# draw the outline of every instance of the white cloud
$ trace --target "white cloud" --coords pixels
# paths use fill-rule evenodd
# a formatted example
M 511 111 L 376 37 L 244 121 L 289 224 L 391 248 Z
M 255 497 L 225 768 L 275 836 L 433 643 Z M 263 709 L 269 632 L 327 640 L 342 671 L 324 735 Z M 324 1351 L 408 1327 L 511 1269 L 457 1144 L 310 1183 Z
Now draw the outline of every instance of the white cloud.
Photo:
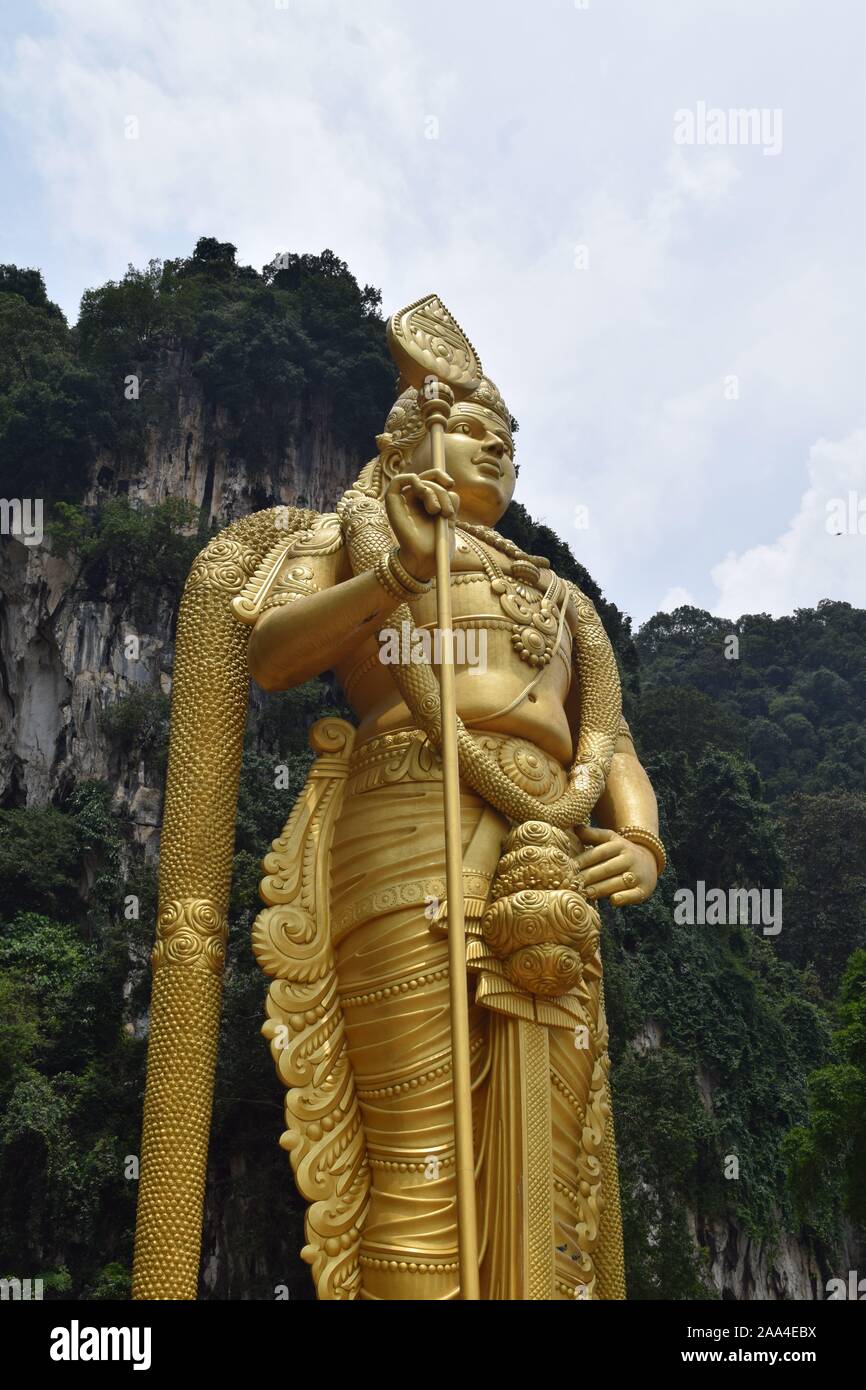
M 658 606 L 660 612 L 670 613 L 683 606 L 696 606 L 693 597 L 687 589 L 674 585 L 665 595 Z
M 715 204 L 725 198 L 742 175 L 733 157 L 727 154 L 712 153 L 708 158 L 703 148 L 694 152 L 678 147 L 668 160 L 668 170 L 677 188 L 684 194 L 700 203 Z
M 802 497 L 799 509 L 784 532 L 773 543 L 752 547 L 739 555 L 732 551 L 711 572 L 720 594 L 713 610 L 720 616 L 738 617 L 745 613 L 766 612 L 776 615 L 793 612 L 796 607 L 814 606 L 821 598 L 844 598 L 858 605 L 866 607 L 866 429 L 858 429 L 839 441 L 820 440 L 811 448 L 808 467 L 809 485 Z
M 279 249 L 319 249 L 338 240 L 357 260 L 374 259 L 386 219 L 408 203 L 398 152 L 405 143 L 413 106 L 411 86 L 416 60 L 398 26 L 367 21 L 342 3 L 294 4 L 284 10 L 260 3 L 160 3 L 144 6 L 53 0 L 56 31 L 40 38 L 21 37 L 0 91 L 10 116 L 21 123 L 52 214 L 65 240 L 99 248 L 106 261 L 122 267 L 160 253 L 159 236 L 169 227 L 189 244 L 206 233 L 235 241 L 252 263 L 261 264 Z M 390 72 L 383 84 L 368 80 L 374 52 Z M 126 121 L 132 115 L 138 123 L 137 138 L 126 138 Z
M 0 97 L 19 158 L 34 176 L 12 224 L 0 228 L 0 260 L 43 266 L 49 290 L 74 320 L 81 291 L 152 257 L 187 255 L 202 234 L 234 242 L 243 262 L 261 266 L 280 250 L 337 252 L 362 282 L 381 286 L 389 310 L 433 288 L 453 308 L 521 422 L 519 500 L 562 532 L 612 599 L 643 621 L 672 589 L 684 588 L 706 607 L 715 600 L 710 568 L 725 552 L 745 556 L 781 530 L 797 506 L 800 487 L 787 462 L 819 437 L 839 437 L 860 415 L 863 299 L 862 188 L 842 138 L 857 119 L 858 57 L 842 26 L 833 68 L 808 59 L 815 15 L 806 0 L 789 0 L 782 26 L 773 0 L 704 0 L 695 12 L 673 0 L 624 0 L 583 11 L 563 2 L 539 12 L 512 0 L 494 6 L 442 0 L 435 13 L 393 0 L 292 0 L 281 10 L 270 0 L 45 0 L 38 28 L 26 14 L 0 74 Z M 751 148 L 675 147 L 672 114 L 697 102 L 785 109 L 785 151 L 772 161 Z M 589 530 L 572 528 L 577 504 L 590 506 Z M 139 140 L 123 138 L 128 115 L 139 117 Z M 577 244 L 588 246 L 588 269 L 574 267 Z M 429 115 L 439 121 L 439 139 L 424 138 Z M 738 377 L 738 398 L 723 394 L 729 375 Z

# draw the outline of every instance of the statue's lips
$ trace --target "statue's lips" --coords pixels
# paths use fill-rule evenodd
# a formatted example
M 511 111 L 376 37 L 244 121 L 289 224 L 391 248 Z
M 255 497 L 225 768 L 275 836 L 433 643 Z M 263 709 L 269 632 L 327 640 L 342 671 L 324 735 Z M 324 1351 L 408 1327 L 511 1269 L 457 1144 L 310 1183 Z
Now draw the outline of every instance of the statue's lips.
M 502 480 L 503 472 L 501 465 L 493 458 L 488 458 L 482 457 L 474 461 L 480 472 L 489 477 L 494 477 L 498 480 Z

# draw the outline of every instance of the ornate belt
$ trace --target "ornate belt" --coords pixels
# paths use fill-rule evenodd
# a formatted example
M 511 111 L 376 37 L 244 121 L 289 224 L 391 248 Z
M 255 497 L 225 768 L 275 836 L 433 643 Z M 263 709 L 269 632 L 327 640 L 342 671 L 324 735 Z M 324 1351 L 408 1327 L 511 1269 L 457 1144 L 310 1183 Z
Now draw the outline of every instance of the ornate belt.
M 442 781 L 442 767 L 439 755 L 420 730 L 404 730 L 374 737 L 356 747 L 350 759 L 347 794 L 358 794 L 403 781 Z M 517 787 L 537 797 L 541 805 L 557 800 L 567 788 L 567 772 L 558 761 L 527 740 L 502 734 L 470 731 L 474 740 L 497 759 L 503 771 Z

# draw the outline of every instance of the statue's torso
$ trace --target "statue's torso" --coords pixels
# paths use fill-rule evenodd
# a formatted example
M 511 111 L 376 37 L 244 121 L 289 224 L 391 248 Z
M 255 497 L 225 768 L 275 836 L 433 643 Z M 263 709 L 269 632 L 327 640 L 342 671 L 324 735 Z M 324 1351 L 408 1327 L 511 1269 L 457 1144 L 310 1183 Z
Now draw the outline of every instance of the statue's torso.
M 498 717 L 490 718 L 519 697 L 537 675 L 537 669 L 519 656 L 512 639 L 512 627 L 474 549 L 459 538 L 452 562 L 452 609 L 456 632 L 464 634 L 465 650 L 461 652 L 457 638 L 455 683 L 458 711 L 467 727 L 528 739 L 564 764 L 572 762 L 573 740 L 565 707 L 571 680 L 571 630 L 565 621 L 557 648 L 538 681 L 516 707 Z M 389 664 L 381 659 L 387 649 L 371 639 L 355 646 L 336 667 L 336 674 L 360 723 L 356 746 L 380 734 L 413 727 L 414 721 L 393 680 Z M 415 626 L 433 632 L 437 623 L 435 587 L 410 605 Z M 505 557 L 485 547 L 507 573 L 510 565 Z M 540 583 L 546 589 L 551 571 L 544 572 Z M 405 642 L 400 643 L 403 657 L 411 655 Z M 402 638 L 397 619 L 390 624 Z M 472 626 L 463 626 L 461 620 L 471 620 Z

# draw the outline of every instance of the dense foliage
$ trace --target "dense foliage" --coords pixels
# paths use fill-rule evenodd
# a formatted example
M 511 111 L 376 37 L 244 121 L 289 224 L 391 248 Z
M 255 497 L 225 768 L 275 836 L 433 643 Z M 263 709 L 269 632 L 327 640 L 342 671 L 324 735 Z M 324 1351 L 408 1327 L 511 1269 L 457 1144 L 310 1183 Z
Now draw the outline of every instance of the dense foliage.
M 84 491 L 94 447 L 110 447 L 116 440 L 109 408 L 109 385 L 88 367 L 76 350 L 75 340 L 57 306 L 48 301 L 41 274 L 34 270 L 19 270 L 13 266 L 0 266 L 0 456 L 3 468 L 3 495 L 7 497 L 76 498 Z
M 119 386 L 132 373 L 151 387 L 141 395 L 142 421 L 156 424 L 175 409 L 174 380 L 164 369 L 168 358 L 179 353 L 203 388 L 208 406 L 222 409 L 229 418 L 232 452 L 252 478 L 260 471 L 265 459 L 281 455 L 306 424 L 313 406 L 327 418 L 333 440 L 365 449 L 380 426 L 393 388 L 393 369 L 384 347 L 379 292 L 368 286 L 360 288 L 344 264 L 329 250 L 319 256 L 283 254 L 259 272 L 237 264 L 233 245 L 202 237 L 190 258 L 150 263 L 144 271 L 130 267 L 124 280 L 84 293 L 76 332 L 82 360 Z M 120 388 L 114 396 L 117 421 L 129 420 Z
M 144 1045 L 134 1034 L 127 984 L 132 960 L 143 956 L 137 923 L 123 918 L 123 895 L 135 893 L 134 876 L 121 888 L 122 836 L 107 803 L 107 789 L 93 783 L 80 786 L 65 806 L 0 811 L 0 1002 L 0 1259 L 1 1274 L 43 1278 L 46 1296 L 116 1297 L 128 1288 L 128 1232 L 133 1221 L 136 1194 L 133 1167 L 137 1152 Z
M 0 441 L 5 495 L 81 502 L 94 457 L 142 468 L 150 438 L 177 415 L 178 398 L 189 378 L 201 385 L 211 417 L 220 411 L 233 459 L 254 481 L 267 461 L 280 460 L 292 442 L 302 440 L 313 419 L 325 419 L 333 443 L 365 454 L 393 398 L 394 370 L 385 348 L 379 290 L 359 286 L 343 262 L 327 249 L 319 256 L 282 253 L 260 272 L 237 264 L 233 245 L 202 237 L 190 257 L 129 268 L 123 279 L 84 293 L 77 325 L 69 329 L 59 309 L 48 300 L 41 273 L 0 265 Z
M 654 900 L 635 911 L 610 913 L 608 972 L 615 985 L 614 1049 L 626 1052 L 615 1072 L 623 1163 L 637 1192 L 647 1173 L 646 1145 L 659 1143 L 659 1128 L 644 1125 L 646 1090 L 632 1069 L 688 1058 L 690 1076 L 670 1092 L 685 1133 L 694 1133 L 698 1158 L 689 1175 L 697 1184 L 691 1204 L 712 1236 L 713 1226 L 733 1214 L 747 1231 L 773 1241 L 785 1230 L 808 1234 L 820 1262 L 832 1267 L 844 1216 L 863 1222 L 863 1059 L 856 1032 L 863 1006 L 863 952 L 866 935 L 866 803 L 863 752 L 865 613 L 843 603 L 826 602 L 786 619 L 747 615 L 735 624 L 691 608 L 656 616 L 637 633 L 640 689 L 632 720 L 639 748 L 655 786 L 671 862 Z M 709 888 L 759 887 L 781 893 L 780 930 L 759 925 L 676 925 L 673 893 L 701 881 Z M 660 1267 L 671 1238 L 682 1242 L 683 1217 L 675 1198 L 687 1188 L 687 1177 L 667 1163 L 658 1167 L 661 1204 L 656 1233 L 671 1236 L 649 1242 L 645 1202 L 624 1205 L 631 1230 L 631 1289 L 657 1251 Z M 626 1043 L 650 1026 L 659 1030 L 663 1046 L 637 1059 Z M 725 1154 L 739 1159 L 738 1177 L 723 1178 Z M 645 1286 L 646 1292 L 665 1287 L 660 1268 Z M 695 1127 L 697 1095 L 703 1094 L 704 1113 Z

